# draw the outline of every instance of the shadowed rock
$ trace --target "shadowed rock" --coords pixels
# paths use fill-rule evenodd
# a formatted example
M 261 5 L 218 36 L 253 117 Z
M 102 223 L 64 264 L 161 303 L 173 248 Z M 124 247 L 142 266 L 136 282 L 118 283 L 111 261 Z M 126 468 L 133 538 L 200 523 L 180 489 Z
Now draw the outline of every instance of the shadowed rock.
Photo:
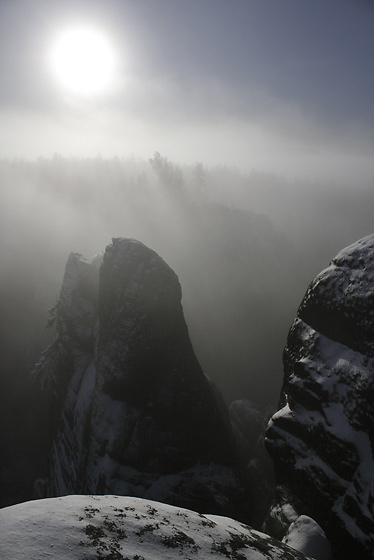
M 45 486 L 47 496 L 81 493 L 110 493 L 146 497 L 185 507 L 246 517 L 243 501 L 244 489 L 235 473 L 236 455 L 227 412 L 221 398 L 203 373 L 193 351 L 181 306 L 181 289 L 176 275 L 156 253 L 137 241 L 126 239 L 114 239 L 105 252 L 100 270 L 98 300 L 91 310 L 97 266 L 88 264 L 78 255 L 70 255 L 57 308 L 57 339 L 44 355 L 35 373 L 44 387 L 53 386 L 52 397 L 56 427 L 52 437 L 51 463 Z
M 333 259 L 328 268 L 321 272 L 311 284 L 300 306 L 297 317 L 290 330 L 284 354 L 285 377 L 281 401 L 284 406 L 271 419 L 267 433 L 266 445 L 273 459 L 278 483 L 283 487 L 282 495 L 267 519 L 267 530 L 279 538 L 287 528 L 287 515 L 283 515 L 283 523 L 276 511 L 286 513 L 288 500 L 299 514 L 309 515 L 321 525 L 331 542 L 339 558 L 371 558 L 374 545 L 374 326 L 374 234 L 344 249 Z

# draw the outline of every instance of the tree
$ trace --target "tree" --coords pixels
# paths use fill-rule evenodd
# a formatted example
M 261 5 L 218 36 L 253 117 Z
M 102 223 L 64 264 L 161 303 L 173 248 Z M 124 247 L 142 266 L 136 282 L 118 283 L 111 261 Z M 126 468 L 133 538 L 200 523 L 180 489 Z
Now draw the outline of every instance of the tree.
M 150 158 L 149 161 L 153 169 L 157 175 L 160 182 L 165 187 L 172 192 L 181 192 L 184 186 L 184 181 L 182 169 L 178 166 L 168 161 L 166 157 L 161 156 L 159 152 L 156 151 L 153 158 Z
M 206 182 L 206 178 L 205 171 L 201 162 L 197 162 L 194 167 L 193 170 L 193 183 L 199 193 L 201 193 L 204 189 Z

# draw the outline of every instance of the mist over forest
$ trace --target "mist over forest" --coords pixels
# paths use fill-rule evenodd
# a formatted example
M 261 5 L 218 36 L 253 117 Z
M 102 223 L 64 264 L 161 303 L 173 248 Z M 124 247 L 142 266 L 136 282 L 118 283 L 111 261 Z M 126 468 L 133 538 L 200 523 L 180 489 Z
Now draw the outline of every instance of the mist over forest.
M 148 160 L 134 157 L 105 159 L 101 157 L 84 159 L 56 156 L 30 161 L 17 159 L 0 161 L 1 265 L 0 289 L 1 305 L 1 439 L 3 463 L 2 472 L 3 484 L 9 487 L 21 472 L 27 472 L 29 479 L 23 477 L 25 488 L 16 486 L 22 496 L 30 490 L 34 469 L 30 451 L 37 443 L 37 430 L 32 430 L 35 401 L 30 375 L 41 352 L 54 337 L 53 329 L 45 329 L 49 317 L 48 310 L 56 304 L 67 258 L 71 251 L 80 253 L 89 260 L 104 250 L 113 237 L 135 238 L 155 250 L 177 274 L 182 288 L 182 304 L 192 343 L 203 370 L 215 383 L 228 403 L 236 399 L 249 399 L 263 408 L 276 409 L 283 377 L 282 354 L 288 331 L 308 284 L 340 249 L 373 231 L 374 191 L 329 185 L 292 182 L 279 176 L 253 171 L 246 175 L 233 168 L 224 166 L 208 167 L 199 162 L 194 165 L 183 165 L 155 152 Z
M 213 554 L 213 558 L 314 558 L 318 560 L 371 560 L 374 543 L 374 215 L 374 113 L 373 108 L 374 0 L 265 0 L 156 0 L 14 0 L 0 3 L 0 501 L 0 558 L 27 560 L 51 555 L 66 560 L 90 557 L 136 559 L 168 557 Z

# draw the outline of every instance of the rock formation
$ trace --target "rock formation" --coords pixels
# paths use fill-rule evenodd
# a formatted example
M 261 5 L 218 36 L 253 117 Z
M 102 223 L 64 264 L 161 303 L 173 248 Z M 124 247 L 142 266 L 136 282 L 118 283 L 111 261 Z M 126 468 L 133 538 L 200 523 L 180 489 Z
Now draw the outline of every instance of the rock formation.
M 277 481 L 280 486 L 279 497 L 266 522 L 267 531 L 279 538 L 283 537 L 288 525 L 301 514 L 308 515 L 318 522 L 325 531 L 336 555 L 341 560 L 351 558 L 372 559 L 374 546 L 374 277 L 374 234 L 341 251 L 310 285 L 299 308 L 297 317 L 290 330 L 284 354 L 285 375 L 281 401 L 283 407 L 271 419 L 267 433 L 266 445 L 274 463 Z
M 312 560 L 298 551 L 233 519 L 210 515 L 204 515 L 188 510 L 143 499 L 118 496 L 70 496 L 62 498 L 44 499 L 0 509 L 0 534 L 2 558 L 9 560 L 33 560 L 52 557 L 61 560 L 81 560 L 99 558 L 110 560 L 152 560 L 169 559 L 188 560 L 192 558 L 218 560 L 241 560 L 245 558 L 260 560 Z
M 71 494 L 114 494 L 140 496 L 194 509 L 246 517 L 244 489 L 236 474 L 236 454 L 227 411 L 220 397 L 202 371 L 192 348 L 181 304 L 181 289 L 176 275 L 156 253 L 137 241 L 126 239 L 114 239 L 105 251 L 99 273 L 98 260 L 90 264 L 77 254 L 70 254 L 56 310 L 57 338 L 43 355 L 34 376 L 49 394 L 53 425 L 50 466 L 46 480 L 38 483 L 40 496 L 57 496 Z

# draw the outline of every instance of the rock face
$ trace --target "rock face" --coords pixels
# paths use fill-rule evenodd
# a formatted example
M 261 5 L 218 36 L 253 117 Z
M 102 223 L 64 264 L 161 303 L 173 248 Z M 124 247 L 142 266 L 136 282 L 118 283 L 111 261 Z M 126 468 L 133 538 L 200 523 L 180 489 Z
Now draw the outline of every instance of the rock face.
M 290 330 L 284 354 L 285 376 L 281 401 L 284 406 L 272 418 L 268 427 L 266 443 L 274 462 L 276 477 L 283 495 L 270 513 L 267 523 L 267 530 L 281 538 L 289 523 L 298 514 L 309 515 L 318 522 L 325 531 L 339 559 L 358 557 L 368 559 L 373 557 L 374 541 L 374 268 L 374 234 L 344 249 L 332 261 L 329 267 L 320 273 L 309 287 L 299 308 L 298 315 Z
M 243 487 L 236 474 L 236 455 L 227 411 L 222 400 L 203 373 L 193 351 L 181 305 L 181 289 L 176 275 L 158 255 L 139 242 L 127 239 L 114 239 L 105 252 L 99 274 L 97 261 L 90 264 L 74 253 L 69 257 L 57 309 L 57 338 L 50 348 L 44 353 L 35 374 L 42 386 L 49 391 L 54 420 L 50 469 L 44 484 L 39 481 L 40 495 L 53 496 L 81 493 L 115 494 L 145 497 L 193 509 L 245 516 L 243 502 Z
M 267 409 L 262 409 L 257 405 L 246 399 L 233 401 L 230 405 L 229 410 L 231 423 L 237 446 L 243 471 L 246 473 L 250 486 L 251 503 L 253 504 L 252 526 L 256 527 L 260 527 L 273 500 L 274 500 L 275 488 L 274 472 L 272 462 L 264 446 L 265 433 L 269 419 L 272 414 L 273 410 Z
M 239 560 L 243 558 L 261 560 L 307 560 L 307 556 L 233 519 L 197 513 L 193 511 L 142 499 L 116 496 L 70 496 L 62 498 L 45 499 L 0 509 L 0 534 L 2 558 L 9 560 L 39 560 L 53 557 L 62 560 L 86 560 L 90 558 L 120 560 L 139 559 L 158 560 L 188 559 Z

